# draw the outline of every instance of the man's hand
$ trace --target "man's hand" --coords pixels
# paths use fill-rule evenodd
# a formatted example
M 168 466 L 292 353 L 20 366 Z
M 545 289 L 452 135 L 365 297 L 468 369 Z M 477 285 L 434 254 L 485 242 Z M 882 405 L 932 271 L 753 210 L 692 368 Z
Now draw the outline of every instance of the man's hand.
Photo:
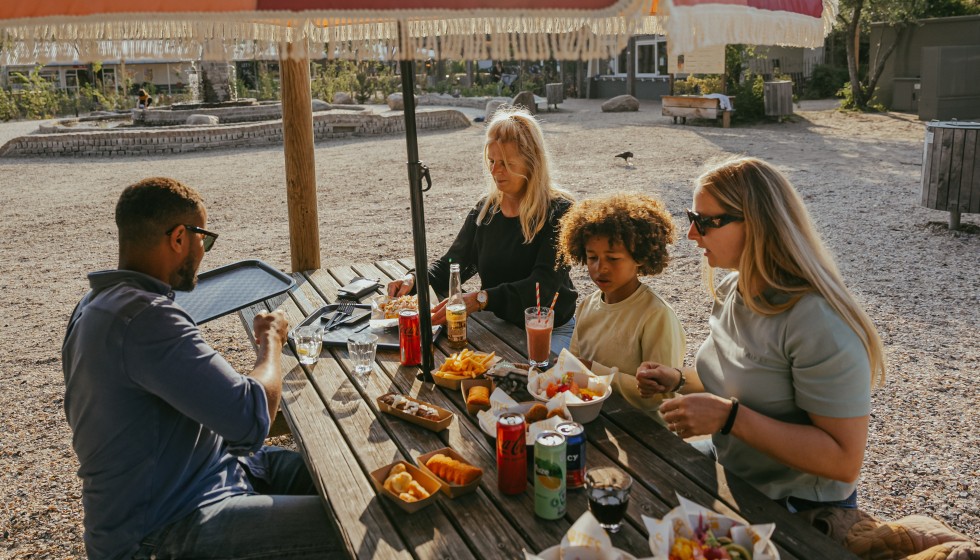
M 432 309 L 432 325 L 440 325 L 446 323 L 446 306 L 449 299 L 444 299 Z M 477 297 L 478 292 L 469 292 L 462 295 L 466 308 L 467 315 L 478 312 L 480 307 Z
M 289 322 L 285 314 L 281 309 L 270 313 L 263 312 L 256 315 L 253 320 L 253 332 L 257 343 L 261 346 L 264 344 L 275 344 L 280 348 L 285 345 L 287 338 L 289 327 Z

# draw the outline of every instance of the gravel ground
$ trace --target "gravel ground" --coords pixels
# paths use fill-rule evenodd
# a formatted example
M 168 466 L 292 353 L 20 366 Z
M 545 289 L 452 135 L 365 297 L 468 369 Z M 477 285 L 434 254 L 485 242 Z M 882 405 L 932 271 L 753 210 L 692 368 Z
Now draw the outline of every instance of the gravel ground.
M 980 466 L 978 392 L 974 379 L 980 368 L 980 349 L 976 332 L 980 319 L 980 215 L 964 215 L 960 231 L 947 231 L 947 214 L 919 206 L 923 124 L 905 114 L 850 115 L 832 110 L 833 103 L 804 103 L 789 122 L 722 129 L 712 125 L 672 125 L 655 103 L 644 103 L 639 113 L 602 114 L 597 100 L 567 100 L 558 112 L 541 114 L 560 182 L 582 198 L 624 189 L 648 192 L 664 198 L 682 232 L 687 230 L 683 209 L 690 204 L 692 180 L 706 161 L 734 153 L 768 159 L 786 172 L 802 193 L 847 282 L 881 330 L 888 361 L 888 384 L 874 393 L 870 436 L 860 488 L 861 507 L 887 520 L 917 513 L 936 517 L 976 540 L 980 539 Z M 0 359 L 0 558 L 84 558 L 79 479 L 63 408 L 63 385 L 59 349 L 69 313 L 87 289 L 86 272 L 116 266 L 116 246 L 113 207 L 122 188 L 151 174 L 172 176 L 200 188 L 209 207 L 209 227 L 222 236 L 203 264 L 204 269 L 256 257 L 286 271 L 289 267 L 287 217 L 281 147 L 149 158 L 0 160 L 0 200 L 3 238 L 0 304 L 6 309 L 0 341 L 7 350 Z M 411 249 L 404 138 L 386 137 L 323 142 L 316 146 L 320 228 L 324 266 L 409 256 Z M 431 256 L 447 249 L 466 213 L 483 190 L 479 160 L 482 124 L 467 129 L 420 134 L 419 152 L 431 169 L 435 187 L 426 195 L 427 233 Z M 673 262 L 662 275 L 647 280 L 673 305 L 688 332 L 691 356 L 705 337 L 709 298 L 699 282 L 700 258 L 693 244 L 683 239 L 673 248 Z M 226 317 L 205 326 L 205 335 L 241 372 L 250 369 L 255 356 L 236 317 Z M 0 124 L 0 143 L 35 129 L 37 122 Z M 613 156 L 626 149 L 636 153 L 633 171 Z M 594 289 L 581 269 L 574 279 L 584 295 Z

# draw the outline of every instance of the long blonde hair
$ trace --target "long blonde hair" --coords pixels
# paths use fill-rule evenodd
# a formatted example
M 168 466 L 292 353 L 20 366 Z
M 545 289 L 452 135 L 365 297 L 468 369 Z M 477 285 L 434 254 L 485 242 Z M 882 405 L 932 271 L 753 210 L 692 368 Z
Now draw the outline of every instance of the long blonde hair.
M 738 288 L 747 306 L 754 312 L 764 315 L 776 315 L 792 307 L 805 293 L 817 291 L 860 338 L 869 356 L 872 386 L 883 384 L 885 376 L 885 361 L 882 341 L 872 321 L 847 288 L 833 258 L 822 243 L 801 197 L 785 176 L 768 163 L 755 158 L 739 158 L 722 162 L 697 178 L 697 186 L 716 199 L 725 213 L 744 218 L 745 241 L 739 264 Z M 773 303 L 752 293 L 752 286 L 765 286 L 791 295 L 784 303 Z M 708 272 L 708 286 L 714 296 L 713 275 Z
M 503 194 L 497 187 L 490 172 L 488 161 L 488 149 L 492 143 L 515 143 L 527 170 L 525 193 L 519 205 L 519 217 L 525 244 L 531 243 L 536 233 L 542 229 L 547 221 L 551 202 L 556 199 L 575 200 L 570 193 L 553 185 L 550 174 L 550 163 L 541 129 L 535 118 L 523 108 L 511 107 L 501 107 L 496 110 L 486 129 L 486 142 L 484 148 L 484 166 L 489 183 L 487 196 L 477 218 L 477 223 L 482 223 L 488 214 L 492 215 L 499 211 Z

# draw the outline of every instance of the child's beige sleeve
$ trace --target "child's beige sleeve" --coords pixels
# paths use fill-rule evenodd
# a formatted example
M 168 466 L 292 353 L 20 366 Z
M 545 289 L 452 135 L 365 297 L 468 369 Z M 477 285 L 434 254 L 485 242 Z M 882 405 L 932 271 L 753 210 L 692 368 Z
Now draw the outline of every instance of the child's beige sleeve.
M 682 367 L 686 351 L 686 334 L 679 320 L 673 310 L 668 305 L 653 307 L 641 335 L 641 354 L 643 361 L 651 361 L 673 367 Z

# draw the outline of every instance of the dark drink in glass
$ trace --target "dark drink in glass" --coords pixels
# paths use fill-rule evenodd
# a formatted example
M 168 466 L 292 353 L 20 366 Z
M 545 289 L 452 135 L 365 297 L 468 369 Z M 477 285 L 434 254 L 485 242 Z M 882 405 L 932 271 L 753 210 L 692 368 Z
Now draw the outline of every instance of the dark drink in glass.
M 611 534 L 620 530 L 628 506 L 632 477 L 616 467 L 599 467 L 590 469 L 586 472 L 585 479 L 586 492 L 590 510 L 602 527 Z

